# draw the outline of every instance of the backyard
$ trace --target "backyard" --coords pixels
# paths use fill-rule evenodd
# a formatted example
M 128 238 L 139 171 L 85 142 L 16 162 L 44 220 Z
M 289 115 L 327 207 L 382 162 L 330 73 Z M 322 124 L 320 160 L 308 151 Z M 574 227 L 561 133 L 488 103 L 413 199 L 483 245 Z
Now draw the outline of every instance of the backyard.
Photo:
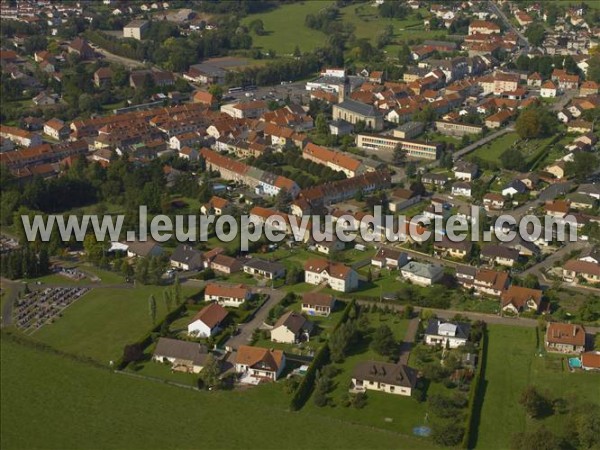
M 554 397 L 564 398 L 573 395 L 600 403 L 600 385 L 597 374 L 580 372 L 570 373 L 566 367 L 566 362 L 560 361 L 565 357 L 543 354 L 539 357 L 536 329 L 501 325 L 489 325 L 489 343 L 484 385 L 484 397 L 477 443 L 477 448 L 488 449 L 509 448 L 512 434 L 527 429 L 532 423 L 539 422 L 544 423 L 551 430 L 564 424 L 564 417 L 554 415 L 542 420 L 530 419 L 526 417 L 525 411 L 518 401 L 523 390 L 527 385 L 532 385 L 543 392 L 549 392 Z
M 426 409 L 425 403 L 419 403 L 415 398 L 368 391 L 366 406 L 361 409 L 341 406 L 342 398 L 347 394 L 354 368 L 359 362 L 367 360 L 387 360 L 370 348 L 370 338 L 362 340 L 353 347 L 342 363 L 333 365 L 340 371 L 333 379 L 335 389 L 327 395 L 331 398 L 331 404 L 324 407 L 316 406 L 312 398 L 307 402 L 302 411 L 316 417 L 332 417 L 345 422 L 365 424 L 372 427 L 385 429 L 411 435 L 413 427 L 423 425 Z M 370 328 L 375 329 L 384 324 L 390 327 L 397 341 L 402 341 L 405 336 L 409 321 L 394 314 L 374 313 L 367 313 Z M 431 446 L 430 441 L 427 446 Z

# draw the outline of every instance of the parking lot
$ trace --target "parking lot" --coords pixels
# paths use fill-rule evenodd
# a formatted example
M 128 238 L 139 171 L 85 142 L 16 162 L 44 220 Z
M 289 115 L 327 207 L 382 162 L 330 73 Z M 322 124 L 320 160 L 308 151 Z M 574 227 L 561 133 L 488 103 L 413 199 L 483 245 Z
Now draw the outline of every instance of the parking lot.
M 310 100 L 310 93 L 306 90 L 304 82 L 289 83 L 285 80 L 282 84 L 274 86 L 263 87 L 259 86 L 254 90 L 244 91 L 232 93 L 224 92 L 224 101 L 229 102 L 249 100 L 265 100 L 283 101 L 289 96 L 292 102 L 298 104 L 307 104 Z

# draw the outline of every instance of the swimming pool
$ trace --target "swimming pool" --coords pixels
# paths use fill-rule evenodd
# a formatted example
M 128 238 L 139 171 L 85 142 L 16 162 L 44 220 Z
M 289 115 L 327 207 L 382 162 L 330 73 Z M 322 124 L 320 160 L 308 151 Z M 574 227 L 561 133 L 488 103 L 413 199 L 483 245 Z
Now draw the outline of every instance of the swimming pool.
M 568 363 L 570 368 L 581 368 L 581 362 L 579 358 L 578 358 L 573 357 L 568 359 Z

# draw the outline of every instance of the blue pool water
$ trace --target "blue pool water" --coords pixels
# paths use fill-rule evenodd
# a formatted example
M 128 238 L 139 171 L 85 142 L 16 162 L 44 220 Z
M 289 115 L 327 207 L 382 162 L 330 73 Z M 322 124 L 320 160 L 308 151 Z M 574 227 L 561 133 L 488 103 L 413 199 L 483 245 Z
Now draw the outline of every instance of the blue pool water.
M 572 368 L 581 368 L 581 362 L 579 358 L 574 358 L 574 357 L 568 359 L 569 366 Z

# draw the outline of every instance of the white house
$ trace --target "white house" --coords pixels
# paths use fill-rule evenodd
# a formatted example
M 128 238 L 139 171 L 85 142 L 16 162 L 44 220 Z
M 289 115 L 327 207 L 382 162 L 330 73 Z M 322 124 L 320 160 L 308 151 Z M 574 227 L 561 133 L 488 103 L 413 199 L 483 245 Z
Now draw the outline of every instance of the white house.
M 471 185 L 467 182 L 455 182 L 452 186 L 452 195 L 459 196 L 467 197 L 471 197 Z
M 283 351 L 279 350 L 271 350 L 259 347 L 254 347 L 242 345 L 238 348 L 235 358 L 235 372 L 241 375 L 241 381 L 246 383 L 257 384 L 262 381 L 276 381 L 284 369 L 286 360 Z
M 324 294 L 316 292 L 312 292 L 303 294 L 301 310 L 309 315 L 329 316 L 335 306 L 335 298 L 331 295 Z
M 350 292 L 358 287 L 358 274 L 353 269 L 342 264 L 331 263 L 326 260 L 316 258 L 307 261 L 304 265 L 305 275 L 305 281 L 310 284 L 317 285 L 324 283 L 327 284 L 334 290 L 342 292 Z
M 401 268 L 401 273 L 404 278 L 415 284 L 423 286 L 429 286 L 440 280 L 443 275 L 443 267 L 434 265 L 412 261 Z
M 214 283 L 208 283 L 204 292 L 204 301 L 213 301 L 222 306 L 231 307 L 238 307 L 251 298 L 251 291 L 241 284 L 235 285 L 225 285 Z
M 540 96 L 543 98 L 552 98 L 556 97 L 557 93 L 557 89 L 555 85 L 551 80 L 548 80 L 542 84 L 540 92 Z
M 270 332 L 270 338 L 272 342 L 294 344 L 305 341 L 308 342 L 314 325 L 300 314 L 293 311 L 289 311 L 280 317 Z
M 397 269 L 407 264 L 408 262 L 408 255 L 405 253 L 395 249 L 384 247 L 380 247 L 375 255 L 371 258 L 371 265 L 381 268 Z
M 356 393 L 368 390 L 374 390 L 397 395 L 410 396 L 416 384 L 417 376 L 417 372 L 413 369 L 405 365 L 376 361 L 362 361 L 354 369 L 352 376 L 352 381 L 350 391 Z
M 460 346 L 465 345 L 468 339 L 470 331 L 470 324 L 458 322 L 454 323 L 432 318 L 429 320 L 427 328 L 425 332 L 425 344 L 432 346 L 439 345 L 445 348 L 456 348 Z
M 207 348 L 203 345 L 195 342 L 191 342 L 161 337 L 158 341 L 152 359 L 157 362 L 164 363 L 169 362 L 173 371 L 184 372 L 199 373 L 203 369 L 208 353 Z
M 222 323 L 229 313 L 220 305 L 216 303 L 212 303 L 205 307 L 197 314 L 193 317 L 192 321 L 188 326 L 188 334 L 193 336 L 202 337 L 209 337 L 218 332 Z

